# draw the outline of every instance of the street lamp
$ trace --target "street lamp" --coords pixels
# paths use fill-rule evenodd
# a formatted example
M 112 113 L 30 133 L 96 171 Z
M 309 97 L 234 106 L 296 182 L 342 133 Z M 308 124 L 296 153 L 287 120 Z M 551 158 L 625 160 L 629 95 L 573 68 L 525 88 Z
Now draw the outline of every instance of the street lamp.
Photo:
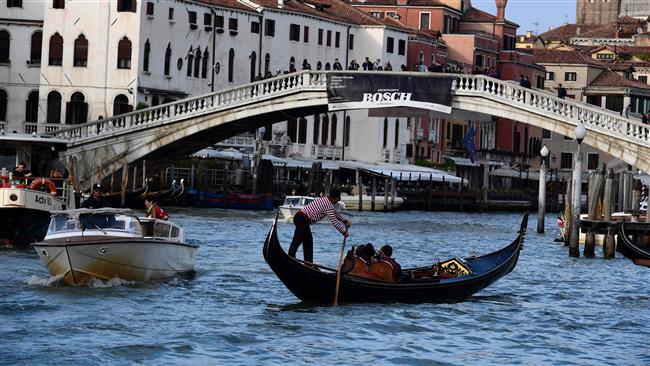
M 581 198 L 582 180 L 582 167 L 581 144 L 586 135 L 587 131 L 583 124 L 579 123 L 575 129 L 575 135 L 577 143 L 577 149 L 576 156 L 574 160 L 574 168 L 572 178 L 573 189 L 572 190 L 571 217 L 569 248 L 569 255 L 572 257 L 579 257 L 579 245 L 580 223 Z
M 539 174 L 538 205 L 538 216 L 537 233 L 544 233 L 545 207 L 545 201 L 546 195 L 545 191 L 546 185 L 546 168 L 545 164 L 549 151 L 545 144 L 540 151 L 541 157 L 542 155 Z

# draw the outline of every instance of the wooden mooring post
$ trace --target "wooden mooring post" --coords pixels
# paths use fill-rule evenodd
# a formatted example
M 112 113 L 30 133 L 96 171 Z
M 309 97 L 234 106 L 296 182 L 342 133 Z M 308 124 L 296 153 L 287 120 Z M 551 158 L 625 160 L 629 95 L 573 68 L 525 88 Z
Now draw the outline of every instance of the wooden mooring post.
M 572 185 L 569 180 L 566 185 L 566 192 L 564 201 L 565 217 L 565 236 L 564 238 L 565 242 L 565 246 L 569 246 L 569 240 L 571 232 L 571 221 L 572 217 L 571 213 L 572 191 Z
M 588 219 L 593 220 L 600 219 L 598 208 L 601 201 L 601 195 L 604 184 L 604 165 L 598 168 L 596 172 L 591 177 L 588 189 Z M 585 244 L 583 254 L 585 257 L 592 258 L 595 254 L 595 234 L 590 230 L 586 233 L 585 240 Z
M 397 179 L 395 178 L 394 177 L 391 181 L 392 184 L 391 189 L 391 210 L 394 211 L 395 211 L 395 199 L 397 192 Z M 401 172 L 400 175 L 401 177 Z
M 376 178 L 373 174 L 371 182 L 371 212 L 374 212 L 375 210 L 375 203 L 377 191 L 376 180 Z
M 388 208 L 388 204 L 389 186 L 389 178 L 384 178 L 384 204 L 383 211 L 386 212 L 387 212 Z
M 608 222 L 612 221 L 613 194 L 614 184 L 614 174 L 613 169 L 609 168 L 607 173 L 604 192 L 603 207 L 603 212 L 604 220 Z M 610 225 L 603 244 L 603 256 L 607 259 L 614 258 L 615 254 L 615 237 L 611 225 Z
M 639 210 L 642 186 L 641 180 L 633 179 L 632 187 L 632 192 L 631 196 L 632 200 L 630 210 L 633 216 L 636 217 L 637 222 L 640 214 Z

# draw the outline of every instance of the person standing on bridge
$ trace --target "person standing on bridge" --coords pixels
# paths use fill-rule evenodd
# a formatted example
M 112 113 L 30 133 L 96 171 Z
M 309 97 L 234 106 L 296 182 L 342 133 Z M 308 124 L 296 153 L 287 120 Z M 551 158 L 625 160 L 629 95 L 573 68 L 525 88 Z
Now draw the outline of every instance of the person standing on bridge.
M 302 244 L 303 248 L 303 257 L 306 262 L 313 262 L 313 239 L 310 226 L 321 220 L 327 215 L 331 222 L 342 235 L 348 236 L 347 228 L 352 224 L 342 217 L 333 205 L 340 201 L 340 190 L 336 189 L 331 189 L 328 197 L 318 197 L 295 214 L 294 218 L 295 232 L 288 253 L 290 256 L 295 258 L 298 249 Z
M 563 99 L 567 96 L 567 92 L 566 90 L 561 83 L 559 85 L 558 83 L 557 97 L 561 99 Z

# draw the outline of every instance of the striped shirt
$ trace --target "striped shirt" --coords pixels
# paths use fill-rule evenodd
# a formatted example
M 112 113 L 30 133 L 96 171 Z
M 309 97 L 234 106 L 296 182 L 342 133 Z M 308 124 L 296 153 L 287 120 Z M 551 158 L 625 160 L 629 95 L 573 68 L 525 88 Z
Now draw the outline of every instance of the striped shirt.
M 330 220 L 339 232 L 345 233 L 345 226 L 341 223 L 345 220 L 334 207 L 328 197 L 319 197 L 302 208 L 299 212 L 308 218 L 311 224 L 314 224 L 321 220 L 326 216 L 328 216 Z

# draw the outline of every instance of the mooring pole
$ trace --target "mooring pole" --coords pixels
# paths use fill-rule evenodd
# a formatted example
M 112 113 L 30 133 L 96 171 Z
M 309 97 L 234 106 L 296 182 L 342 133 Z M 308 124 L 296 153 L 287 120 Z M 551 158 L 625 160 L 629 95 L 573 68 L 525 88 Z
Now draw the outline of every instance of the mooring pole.
M 548 155 L 548 149 L 545 145 L 541 150 L 541 162 L 539 174 L 538 207 L 538 212 L 537 233 L 544 233 L 545 217 L 546 186 L 546 167 L 545 162 Z
M 580 257 L 579 248 L 580 220 L 581 205 L 582 178 L 582 162 L 581 143 L 586 134 L 586 130 L 584 126 L 581 122 L 575 129 L 577 145 L 577 149 L 573 173 L 572 208 L 572 212 L 569 255 L 572 257 Z

